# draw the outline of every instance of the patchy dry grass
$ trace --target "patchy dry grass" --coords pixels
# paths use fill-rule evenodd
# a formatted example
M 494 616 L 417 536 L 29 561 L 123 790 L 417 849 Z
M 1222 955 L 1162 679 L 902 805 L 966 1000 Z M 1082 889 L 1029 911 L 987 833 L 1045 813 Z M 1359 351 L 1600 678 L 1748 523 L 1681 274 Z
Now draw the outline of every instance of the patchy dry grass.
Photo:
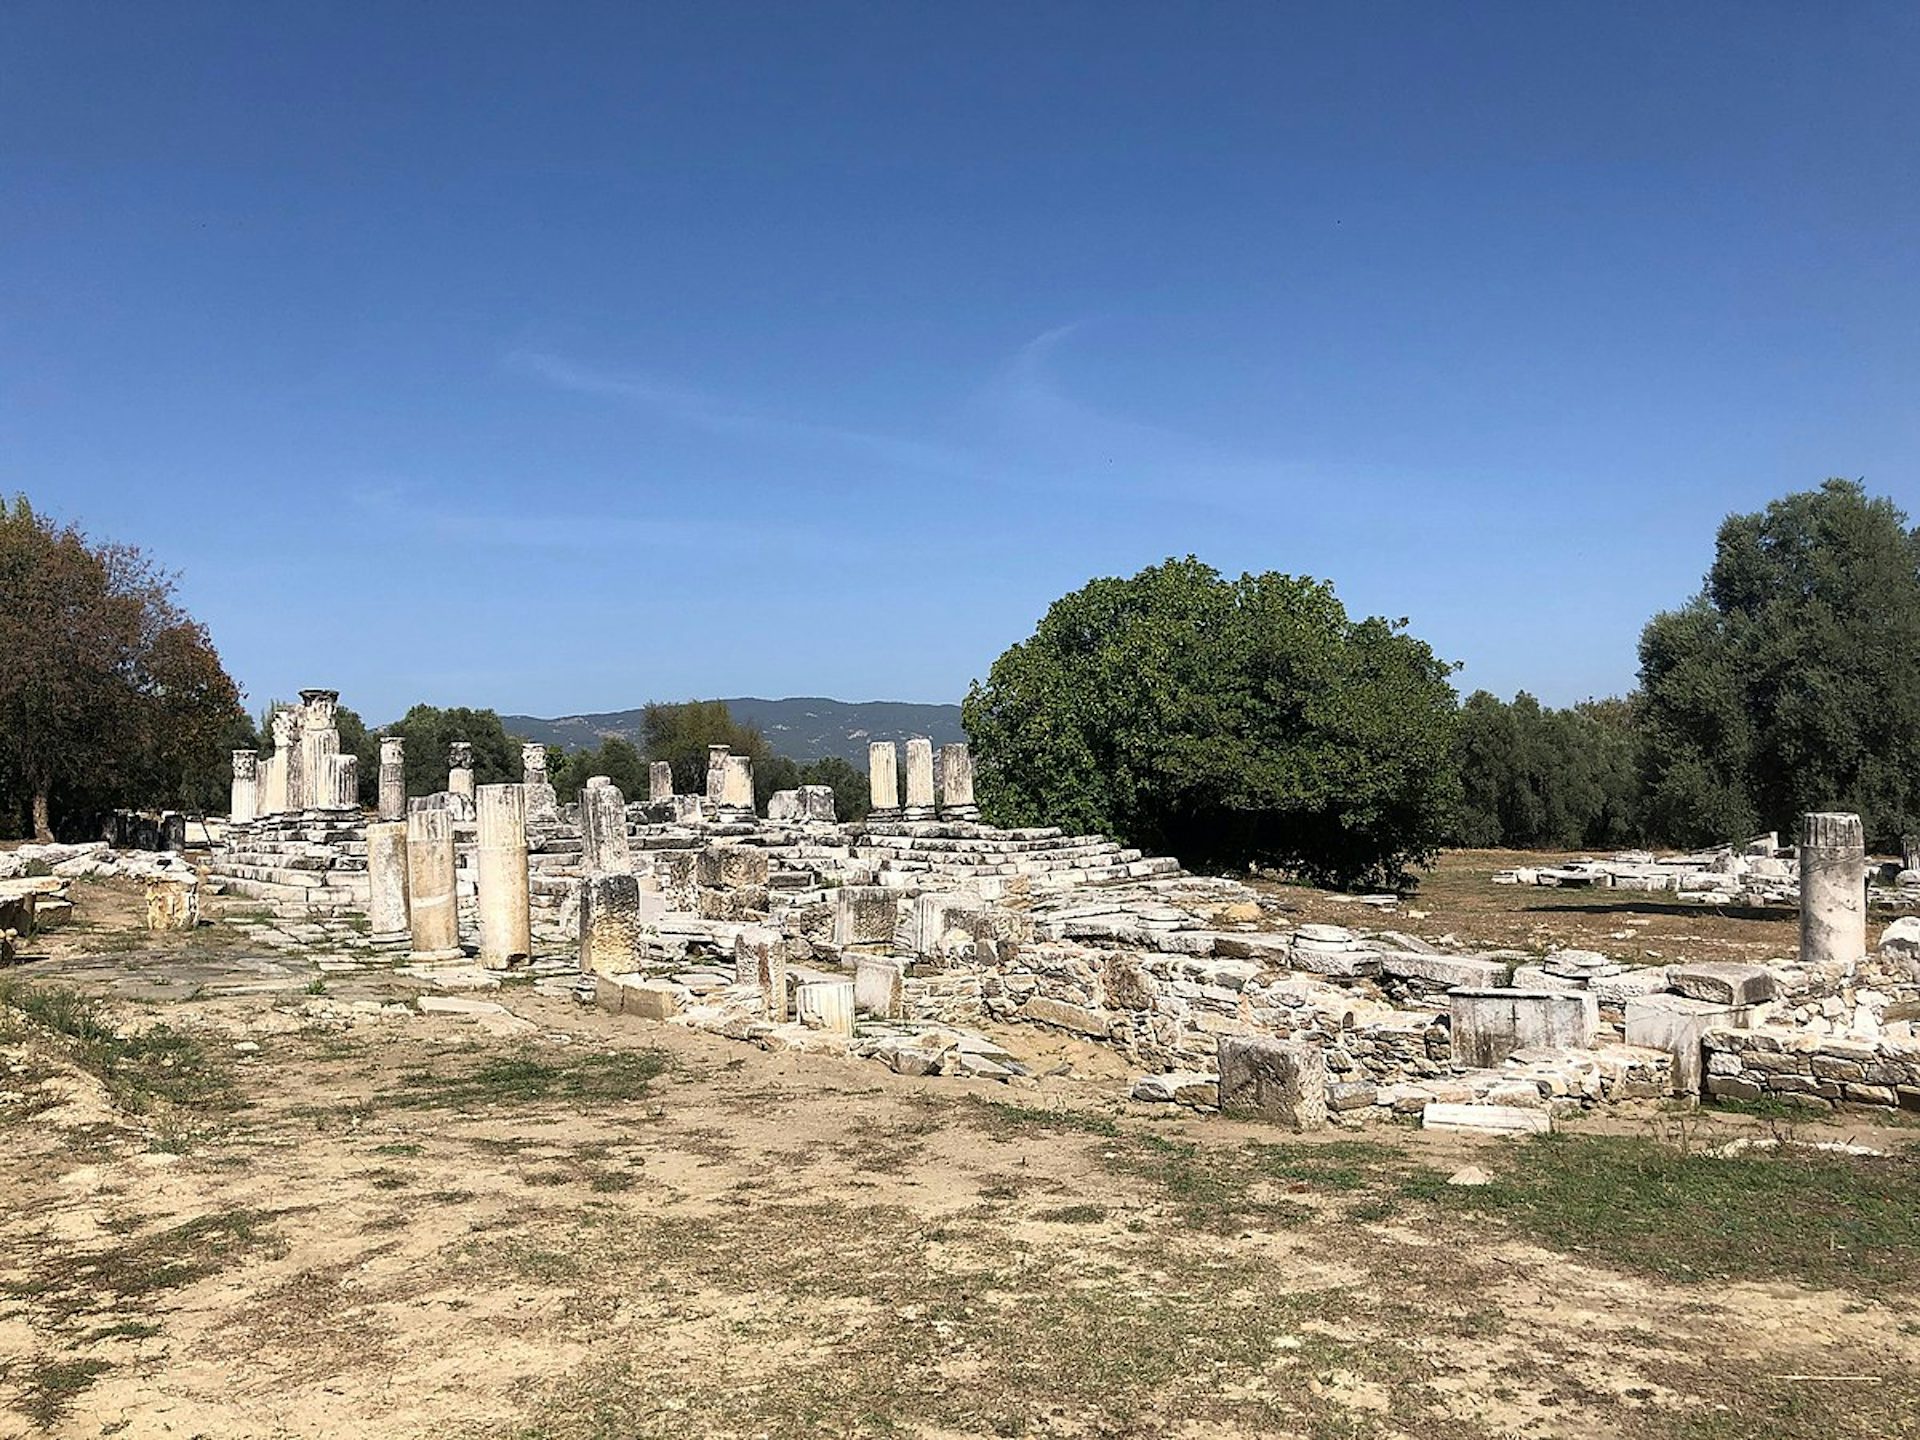
M 196 1037 L 163 1023 L 142 1025 L 125 1022 L 102 1000 L 70 986 L 35 984 L 8 977 L 0 980 L 0 1015 L 12 1025 L 14 1039 L 40 1043 L 101 1081 L 116 1107 L 131 1115 L 160 1117 L 165 1131 L 182 1140 L 193 1122 L 230 1113 L 241 1104 L 230 1067 Z
M 1741 1279 L 1791 1279 L 1803 1284 L 1881 1292 L 1920 1289 L 1920 1157 L 1855 1157 L 1792 1147 L 1719 1159 L 1639 1137 L 1562 1136 L 1538 1137 L 1517 1148 L 1492 1186 L 1464 1188 L 1414 1182 L 1412 1192 L 1453 1210 L 1499 1217 L 1544 1244 L 1678 1282 Z

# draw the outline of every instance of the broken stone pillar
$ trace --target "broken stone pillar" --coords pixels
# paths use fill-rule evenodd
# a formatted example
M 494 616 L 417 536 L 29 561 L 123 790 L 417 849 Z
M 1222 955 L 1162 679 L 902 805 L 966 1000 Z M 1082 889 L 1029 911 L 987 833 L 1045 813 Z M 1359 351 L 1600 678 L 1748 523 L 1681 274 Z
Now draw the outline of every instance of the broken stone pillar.
M 399 736 L 382 736 L 380 740 L 379 757 L 378 818 L 384 821 L 404 821 L 407 811 L 407 802 L 404 766 L 404 738 Z
M 1800 958 L 1803 964 L 1851 967 L 1866 955 L 1866 905 L 1864 831 L 1858 814 L 1811 812 L 1803 815 L 1799 854 L 1800 912 Z
M 900 807 L 896 750 L 894 743 L 889 741 L 874 741 L 869 747 L 870 785 L 870 802 L 869 821 L 891 821 L 900 819 Z
M 935 791 L 931 740 L 923 737 L 909 738 L 906 747 L 906 794 L 902 818 L 909 821 L 926 821 L 935 818 Z
M 413 958 L 418 961 L 442 961 L 460 958 L 463 953 L 459 944 L 453 816 L 447 809 L 421 806 L 410 810 L 407 821 L 408 906 Z
M 656 761 L 649 764 L 649 803 L 661 803 L 674 799 L 674 794 L 671 763 L 662 761 Z
M 705 819 L 702 798 L 696 795 L 671 795 L 669 801 L 673 808 L 673 819 L 676 824 L 692 826 L 704 825 Z
M 775 791 L 769 798 L 766 817 L 770 822 L 797 823 L 805 818 L 799 789 Z
M 580 910 L 580 966 L 582 973 L 608 975 L 629 974 L 637 969 L 641 930 L 641 902 L 638 878 L 629 873 L 590 873 L 583 882 Z
M 370 940 L 375 946 L 396 947 L 411 941 L 408 901 L 408 827 L 405 821 L 377 821 L 367 826 L 367 859 L 370 893 L 368 913 Z
M 231 751 L 232 777 L 230 795 L 230 823 L 236 826 L 247 825 L 254 821 L 259 812 L 258 754 L 254 749 Z
M 284 707 L 274 713 L 271 723 L 274 736 L 275 756 L 279 770 L 276 795 L 277 807 L 273 813 L 284 813 L 304 809 L 307 803 L 301 747 L 301 712 L 291 707 Z
M 470 742 L 455 741 L 449 744 L 449 773 L 447 790 L 451 794 L 463 797 L 469 801 L 474 800 L 475 784 L 472 766 L 472 746 Z
M 191 931 L 197 926 L 199 919 L 199 899 L 197 879 L 155 879 L 147 882 L 145 888 L 147 929 L 158 932 Z
M 800 817 L 803 821 L 833 824 L 838 820 L 834 793 L 831 787 L 826 785 L 802 785 L 799 791 L 801 811 Z
M 1256 1036 L 1223 1036 L 1218 1041 L 1219 1106 L 1222 1113 L 1266 1120 L 1300 1131 L 1324 1129 L 1327 1122 L 1327 1070 L 1323 1050 L 1313 1044 Z
M 820 980 L 800 984 L 795 989 L 794 1019 L 803 1026 L 852 1039 L 855 1023 L 854 982 L 850 980 Z
M 624 796 L 607 776 L 590 777 L 581 795 L 581 825 L 583 846 L 582 869 L 589 873 L 632 873 Z
M 526 815 L 529 823 L 540 825 L 558 824 L 557 794 L 548 777 L 546 745 L 529 741 L 522 745 L 521 754 Z
M 754 819 L 756 812 L 753 783 L 752 760 L 750 756 L 730 754 L 724 757 L 722 798 L 720 802 L 721 818 L 737 822 Z
M 316 793 L 314 805 L 316 809 L 353 811 L 359 809 L 357 755 L 336 753 L 320 754 L 319 773 L 325 778 Z
M 491 784 L 477 788 L 477 887 L 480 960 L 489 969 L 503 969 L 530 958 L 530 894 L 526 831 L 527 807 L 525 787 L 513 784 Z
M 779 932 L 763 927 L 748 926 L 741 929 L 736 935 L 734 947 L 735 984 L 756 986 L 761 991 L 764 1017 L 775 1023 L 785 1023 L 788 1017 L 787 964 L 784 943 Z
M 974 773 L 968 745 L 964 743 L 950 743 L 942 746 L 940 772 L 940 818 L 961 821 L 978 821 L 980 812 L 974 798 Z
M 710 807 L 716 811 L 724 805 L 726 796 L 727 761 L 730 747 L 723 745 L 710 745 L 706 777 L 706 798 Z
M 259 796 L 257 806 L 257 818 L 280 814 L 286 810 L 287 780 L 286 756 L 284 751 L 276 750 L 268 753 L 260 767 Z

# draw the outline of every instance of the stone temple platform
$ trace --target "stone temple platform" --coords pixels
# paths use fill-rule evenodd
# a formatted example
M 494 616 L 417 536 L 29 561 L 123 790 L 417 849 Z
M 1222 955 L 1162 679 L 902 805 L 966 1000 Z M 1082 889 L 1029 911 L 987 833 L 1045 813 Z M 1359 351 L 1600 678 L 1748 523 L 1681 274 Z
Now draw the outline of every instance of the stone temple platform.
M 1807 815 L 1795 859 L 1802 906 L 1799 956 L 1770 965 L 1630 965 L 1593 952 L 1524 953 L 1437 946 L 1391 930 L 1291 923 L 1275 898 L 1232 879 L 1199 877 L 1101 836 L 980 824 L 966 747 L 909 742 L 903 795 L 894 745 L 871 747 L 871 816 L 842 824 L 824 787 L 778 793 L 760 814 L 748 758 L 712 750 L 704 795 L 675 795 L 668 766 L 654 765 L 644 801 L 597 777 L 564 805 L 546 781 L 544 748 L 526 747 L 520 784 L 475 786 L 466 746 L 454 745 L 447 792 L 407 797 L 400 740 L 382 740 L 379 819 L 367 823 L 352 803 L 357 778 L 332 747 L 332 692 L 311 691 L 296 715 L 276 717 L 274 756 L 235 755 L 233 820 L 210 868 L 216 883 L 298 914 L 367 910 L 369 939 L 424 969 L 449 963 L 499 972 L 569 958 L 580 996 L 643 1022 L 689 1024 L 759 1045 L 864 1056 L 904 1073 L 1018 1079 L 1017 1065 L 979 1027 L 1026 1023 L 1096 1041 L 1138 1066 L 1137 1100 L 1245 1112 L 1300 1129 L 1410 1114 L 1434 1124 L 1524 1134 L 1578 1108 L 1685 1097 L 1773 1098 L 1813 1108 L 1920 1108 L 1920 919 L 1901 920 L 1868 950 L 1866 866 L 1858 816 Z

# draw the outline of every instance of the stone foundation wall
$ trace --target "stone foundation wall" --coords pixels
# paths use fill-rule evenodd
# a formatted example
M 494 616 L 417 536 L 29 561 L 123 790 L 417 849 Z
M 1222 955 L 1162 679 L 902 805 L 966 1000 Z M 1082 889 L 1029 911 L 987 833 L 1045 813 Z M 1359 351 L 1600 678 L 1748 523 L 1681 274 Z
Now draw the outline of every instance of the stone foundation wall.
M 985 1018 L 1025 1020 L 1101 1040 L 1150 1072 L 1212 1069 L 1221 1036 L 1257 1035 L 1284 1040 L 1308 1039 L 1325 1049 L 1328 1072 L 1337 1081 L 1384 1084 L 1443 1076 L 1453 1068 L 1450 1032 L 1445 1013 L 1436 1009 L 1404 1010 L 1306 975 L 1245 960 L 1209 959 L 1154 952 L 1090 951 L 1076 946 L 1024 945 L 1009 959 L 930 971 L 919 961 L 904 984 L 907 1014 L 914 1019 L 954 1024 L 976 1024 Z
M 1771 1033 L 1767 1031 L 1711 1030 L 1703 1037 L 1707 1094 L 1720 1099 L 1749 1101 L 1772 1099 L 1821 1110 L 1863 1107 L 1920 1111 L 1920 1039 L 1887 1037 L 1872 1042 L 1835 1036 Z

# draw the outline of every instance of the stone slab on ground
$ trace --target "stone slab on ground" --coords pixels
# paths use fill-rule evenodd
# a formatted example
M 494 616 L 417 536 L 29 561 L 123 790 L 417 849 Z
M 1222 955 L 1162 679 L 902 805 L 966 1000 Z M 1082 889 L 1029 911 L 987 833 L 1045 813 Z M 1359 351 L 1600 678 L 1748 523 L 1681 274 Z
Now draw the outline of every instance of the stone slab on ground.
M 1460 1131 L 1499 1135 L 1520 1135 L 1552 1132 L 1553 1126 L 1549 1110 L 1495 1105 L 1476 1105 L 1434 1102 L 1425 1106 L 1421 1113 L 1422 1128 L 1446 1131 Z

